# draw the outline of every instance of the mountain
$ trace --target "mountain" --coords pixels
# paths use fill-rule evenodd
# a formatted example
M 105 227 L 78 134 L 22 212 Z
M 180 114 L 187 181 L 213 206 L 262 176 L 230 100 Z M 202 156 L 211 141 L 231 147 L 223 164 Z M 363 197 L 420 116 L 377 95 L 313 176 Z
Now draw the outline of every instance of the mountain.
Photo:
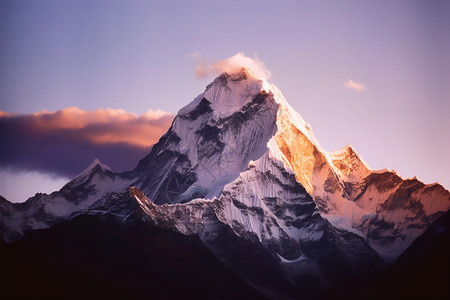
M 328 152 L 321 147 L 308 124 L 291 108 L 277 88 L 243 68 L 240 72 L 220 75 L 195 99 L 179 111 L 170 128 L 134 170 L 117 174 L 97 161 L 60 190 L 49 195 L 39 194 L 17 205 L 0 198 L 0 234 L 4 242 L 16 241 L 29 231 L 50 227 L 80 215 L 92 215 L 116 226 L 126 226 L 135 218 L 144 221 L 149 226 L 189 236 L 196 236 L 223 262 L 260 293 L 270 298 L 312 297 L 331 286 L 378 271 L 393 261 L 440 216 L 449 210 L 450 193 L 439 184 L 426 185 L 417 179 L 404 179 L 395 172 L 387 170 L 376 171 L 371 169 L 350 145 L 338 151 Z M 242 257 L 248 257 L 248 253 L 255 253 L 247 260 L 253 263 L 243 263 Z M 254 272 L 264 265 L 266 272 Z M 252 256 L 264 257 L 263 261 Z
M 426 185 L 415 179 L 404 180 L 397 173 L 388 170 L 372 171 L 350 145 L 339 151 L 329 153 L 322 149 L 309 126 L 287 103 L 279 90 L 265 81 L 254 77 L 246 70 L 236 74 L 223 74 L 207 87 L 206 91 L 179 112 L 169 130 L 155 146 L 152 152 L 140 162 L 136 170 L 142 180 L 135 184 L 155 204 L 188 202 L 195 198 L 218 199 L 232 198 L 238 204 L 232 204 L 224 218 L 230 226 L 235 214 L 241 216 L 235 220 L 244 227 L 246 232 L 253 232 L 264 244 L 265 237 L 276 238 L 274 234 L 267 233 L 265 225 L 258 228 L 259 222 L 252 222 L 251 218 L 239 212 L 239 204 L 264 210 L 267 216 L 274 216 L 277 225 L 268 224 L 272 232 L 279 232 L 295 239 L 308 233 L 290 233 L 296 230 L 292 223 L 304 218 L 291 214 L 286 221 L 286 212 L 294 212 L 292 207 L 283 208 L 290 197 L 295 205 L 300 204 L 294 198 L 302 198 L 305 206 L 311 205 L 312 210 L 300 210 L 311 217 L 315 210 L 335 227 L 363 237 L 372 248 L 387 261 L 392 261 L 441 214 L 449 209 L 450 201 L 449 192 L 438 184 Z M 288 182 L 303 191 L 293 196 L 285 186 Z M 312 200 L 300 194 L 311 196 Z M 158 171 L 148 173 L 149 169 Z
M 128 200 L 122 201 L 110 201 L 114 199 L 129 186 L 129 181 L 119 174 L 115 174 L 106 166 L 101 164 L 98 160 L 94 160 L 94 162 L 85 170 L 68 183 L 59 191 L 48 194 L 39 193 L 32 197 L 23 203 L 11 203 L 4 198 L 0 198 L 0 239 L 6 242 L 18 240 L 26 233 L 34 230 L 47 228 L 55 225 L 63 221 L 84 213 L 113 215 L 117 218 L 121 217 L 126 218 L 126 216 L 132 214 L 134 210 L 134 204 Z M 108 207 L 101 205 L 105 202 Z

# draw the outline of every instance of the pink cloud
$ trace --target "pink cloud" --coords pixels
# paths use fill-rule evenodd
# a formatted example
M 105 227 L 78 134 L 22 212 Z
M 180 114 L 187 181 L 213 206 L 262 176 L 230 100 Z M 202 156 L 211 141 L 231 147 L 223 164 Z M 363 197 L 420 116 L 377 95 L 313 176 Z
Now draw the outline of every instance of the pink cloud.
M 70 130 L 75 131 L 84 138 L 94 143 L 100 144 L 119 143 L 125 143 L 140 147 L 151 147 L 169 127 L 173 118 L 173 114 L 159 110 L 156 111 L 150 110 L 139 116 L 121 109 L 99 109 L 89 112 L 76 107 L 70 107 L 58 111 L 52 112 L 45 111 L 24 115 L 11 114 L 0 111 L 0 118 L 16 118 L 29 125 L 28 130 L 35 133 L 40 132 L 42 133 L 61 130 Z
M 208 65 L 207 61 L 200 56 L 201 55 L 197 53 L 193 53 L 191 57 L 195 59 L 197 62 L 197 66 L 196 66 L 194 71 L 197 78 L 204 78 L 208 77 Z
M 352 80 L 348 80 L 343 86 L 348 90 L 361 91 L 365 91 L 366 89 L 366 85 L 359 83 L 356 82 Z
M 192 57 L 197 60 L 198 64 L 195 69 L 195 75 L 199 78 L 205 78 L 210 75 L 216 75 L 220 74 L 224 72 L 230 73 L 238 71 L 242 69 L 243 67 L 248 69 L 251 73 L 252 71 L 256 77 L 265 79 L 266 80 L 270 78 L 271 74 L 270 70 L 266 67 L 264 62 L 258 59 L 256 55 L 252 57 L 247 57 L 243 52 L 239 52 L 233 56 L 223 60 L 216 61 L 210 64 L 197 53 L 193 53 Z
M 174 115 L 160 110 L 154 111 L 150 110 L 140 115 L 127 112 L 121 109 L 98 109 L 94 111 L 85 111 L 76 107 L 71 107 L 53 112 L 45 111 L 23 115 L 7 113 L 0 111 L 0 138 L 4 147 L 0 147 L 0 167 L 10 169 L 40 171 L 58 174 L 67 177 L 71 177 L 86 167 L 94 158 L 98 158 L 103 162 L 109 165 L 116 171 L 128 170 L 136 166 L 137 162 L 150 152 L 150 149 L 169 128 Z

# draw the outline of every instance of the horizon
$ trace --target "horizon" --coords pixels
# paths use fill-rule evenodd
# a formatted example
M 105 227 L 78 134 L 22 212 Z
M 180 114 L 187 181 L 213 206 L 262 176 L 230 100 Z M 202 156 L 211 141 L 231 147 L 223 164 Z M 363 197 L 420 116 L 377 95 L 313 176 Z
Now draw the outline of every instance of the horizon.
M 210 3 L 199 1 L 178 4 L 180 13 L 173 10 L 172 3 L 134 1 L 126 5 L 120 2 L 99 1 L 93 4 L 70 1 L 58 5 L 52 1 L 6 2 L 2 4 L 1 38 L 6 46 L 1 56 L 5 66 L 0 73 L 0 135 L 9 147 L 3 147 L 0 163 L 0 194 L 10 201 L 23 202 L 24 195 L 39 192 L 50 192 L 86 168 L 96 158 L 116 171 L 123 171 L 143 158 L 168 127 L 177 111 L 194 99 L 217 74 L 229 65 L 223 63 L 241 53 L 235 60 L 250 63 L 280 89 L 289 104 L 310 124 L 315 135 L 325 150 L 333 152 L 350 143 L 373 170 L 386 169 L 396 170 L 403 178 L 417 178 L 426 183 L 440 182 L 447 190 L 450 186 L 450 159 L 445 151 L 450 147 L 450 119 L 445 115 L 450 109 L 450 88 L 445 82 L 450 76 L 450 42 L 445 32 L 450 26 L 448 2 L 401 1 L 385 4 L 352 1 L 315 3 L 307 2 L 288 2 L 255 6 L 251 2 Z M 234 11 L 233 3 L 243 8 Z

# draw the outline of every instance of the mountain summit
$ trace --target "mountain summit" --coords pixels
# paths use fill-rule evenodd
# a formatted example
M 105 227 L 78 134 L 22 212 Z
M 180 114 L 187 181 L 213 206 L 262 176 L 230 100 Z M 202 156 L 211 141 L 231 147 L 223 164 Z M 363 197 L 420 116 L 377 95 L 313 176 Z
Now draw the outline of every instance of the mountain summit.
M 403 179 L 397 173 L 387 170 L 373 171 L 350 145 L 334 152 L 326 152 L 316 139 L 309 125 L 290 106 L 276 87 L 244 68 L 234 73 L 223 73 L 207 86 L 205 91 L 178 112 L 170 128 L 134 170 L 118 174 L 112 172 L 98 162 L 59 191 L 49 195 L 38 194 L 22 204 L 13 204 L 0 200 L 1 234 L 3 241 L 16 240 L 28 231 L 48 227 L 81 214 L 90 214 L 117 224 L 126 224 L 134 219 L 143 220 L 152 226 L 188 235 L 197 236 L 223 261 L 261 293 L 272 298 L 287 294 L 283 288 L 258 276 L 236 264 L 236 245 L 245 245 L 267 254 L 269 264 L 279 271 L 280 276 L 299 290 L 311 288 L 321 290 L 347 279 L 374 271 L 393 261 L 435 220 L 450 208 L 450 193 L 438 184 L 426 185 L 416 179 Z

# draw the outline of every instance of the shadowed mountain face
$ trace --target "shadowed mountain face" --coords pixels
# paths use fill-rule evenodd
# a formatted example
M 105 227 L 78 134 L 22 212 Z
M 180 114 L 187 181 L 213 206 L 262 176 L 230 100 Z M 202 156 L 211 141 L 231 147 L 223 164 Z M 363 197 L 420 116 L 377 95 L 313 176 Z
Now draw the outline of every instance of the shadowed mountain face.
M 91 216 L 79 216 L 71 221 L 65 222 L 48 229 L 33 232 L 22 240 L 11 244 L 0 244 L 0 298 L 5 299 L 17 298 L 38 299 L 46 298 L 61 299 L 178 299 L 186 297 L 200 299 L 265 299 L 226 266 L 195 236 L 187 236 L 155 228 L 139 222 L 130 223 L 124 228 L 110 225 Z
M 244 69 L 234 74 L 222 74 L 207 87 L 205 91 L 179 111 L 168 131 L 134 170 L 116 174 L 97 160 L 60 190 L 49 195 L 39 193 L 24 203 L 14 204 L 0 197 L 0 237 L 5 243 L 19 240 L 30 231 L 31 235 L 13 247 L 23 247 L 34 236 L 33 230 L 60 227 L 62 241 L 69 235 L 61 232 L 73 228 L 57 226 L 67 220 L 80 220 L 76 218 L 84 215 L 94 216 L 113 227 L 104 235 L 122 239 L 114 240 L 125 247 L 127 255 L 136 251 L 143 255 L 142 260 L 148 262 L 147 250 L 159 242 L 149 238 L 147 230 L 197 241 L 194 244 L 183 244 L 186 253 L 208 250 L 211 256 L 225 266 L 224 270 L 218 263 L 212 271 L 210 287 L 227 286 L 218 274 L 230 271 L 252 287 L 258 293 L 273 299 L 292 298 L 313 298 L 328 288 L 375 273 L 393 261 L 438 218 L 450 209 L 450 193 L 439 184 L 426 185 L 416 179 L 404 179 L 391 170 L 372 171 L 350 145 L 334 152 L 326 152 L 315 138 L 310 126 L 288 104 L 279 89 Z M 153 254 L 161 258 L 161 265 L 167 264 L 175 270 L 182 260 L 173 265 L 170 257 L 164 256 L 164 251 Z M 107 266 L 111 261 L 99 267 L 112 272 L 96 273 L 98 277 L 108 279 L 114 272 Z M 145 286 L 143 278 L 154 278 L 154 273 L 147 271 L 131 282 L 138 282 Z M 51 239 L 38 239 L 32 245 L 48 243 L 57 248 L 65 245 L 54 244 Z M 203 282 L 205 274 L 181 269 L 180 272 L 195 274 L 194 277 Z M 80 257 L 88 262 L 102 256 L 100 252 L 93 252 L 92 257 Z M 142 294 L 150 292 L 139 285 L 134 289 Z M 110 253 L 101 238 L 99 247 Z M 132 283 L 123 287 L 125 290 L 135 286 Z M 89 236 L 79 237 L 80 244 L 83 239 L 91 239 Z M 183 281 L 177 274 L 174 281 Z M 189 261 L 192 257 L 178 256 Z M 129 272 L 123 265 L 122 273 Z M 199 295 L 195 289 L 192 294 Z
M 416 239 L 406 251 L 390 266 L 386 269 L 369 277 L 365 277 L 347 284 L 333 288 L 319 298 L 324 299 L 450 299 L 450 211 L 439 218 L 420 236 Z

